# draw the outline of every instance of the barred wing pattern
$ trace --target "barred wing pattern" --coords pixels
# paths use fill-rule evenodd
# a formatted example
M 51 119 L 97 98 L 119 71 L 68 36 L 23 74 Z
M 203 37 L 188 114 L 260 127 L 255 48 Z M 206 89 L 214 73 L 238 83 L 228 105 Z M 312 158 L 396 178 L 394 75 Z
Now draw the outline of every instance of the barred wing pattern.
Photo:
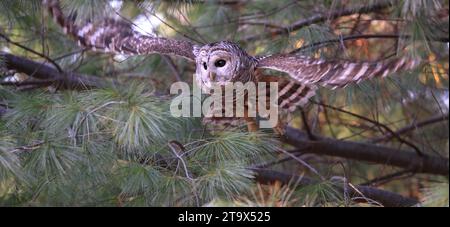
M 71 19 L 65 17 L 58 0 L 44 0 L 43 3 L 46 6 L 56 22 L 64 29 L 64 32 L 72 36 L 78 41 L 79 45 L 89 48 L 95 51 L 98 50 L 111 53 L 117 53 L 129 55 L 140 55 L 157 53 L 175 55 L 183 57 L 193 61 L 195 60 L 194 48 L 196 48 L 193 44 L 187 41 L 182 41 L 143 35 L 133 30 L 131 25 L 124 21 L 120 21 L 112 19 L 107 19 L 101 22 L 87 23 L 83 26 L 78 27 Z
M 258 98 L 265 97 L 266 106 L 270 106 L 270 96 L 275 94 L 270 94 L 270 82 L 277 82 L 278 86 L 278 94 L 277 101 L 279 109 L 291 112 L 295 111 L 298 107 L 302 107 L 308 104 L 309 99 L 316 94 L 317 87 L 313 85 L 308 85 L 302 84 L 290 79 L 277 76 L 270 76 L 264 75 L 258 72 L 256 78 L 258 82 L 266 82 L 266 92 L 265 96 L 258 96 Z M 244 124 L 249 121 L 256 121 L 256 119 L 241 118 L 235 117 L 214 117 L 214 115 L 219 116 L 225 116 L 225 106 L 216 109 L 212 105 L 207 117 L 203 118 L 203 123 L 206 125 L 212 125 L 216 128 L 221 127 L 235 127 Z M 245 95 L 244 105 L 245 105 L 244 109 L 247 111 L 249 109 L 247 97 Z M 224 94 L 222 103 L 225 103 Z M 235 112 L 236 107 L 233 107 Z
M 420 62 L 419 60 L 402 58 L 378 62 L 374 63 L 364 62 L 336 61 L 328 61 L 295 55 L 275 55 L 259 59 L 257 67 L 271 69 L 288 73 L 292 78 L 301 83 L 312 85 L 317 85 L 334 88 L 344 87 L 355 82 L 357 83 L 363 80 L 378 77 L 385 77 L 392 73 L 404 70 L 410 70 L 416 67 Z
M 281 109 L 287 110 L 290 112 L 296 111 L 297 107 L 302 107 L 306 105 L 311 97 L 313 97 L 316 93 L 317 87 L 314 85 L 310 85 L 302 83 L 297 82 L 297 81 L 277 76 L 269 76 L 258 73 L 257 78 L 258 82 L 266 82 L 267 86 L 269 86 L 270 86 L 270 82 L 277 82 L 278 86 L 278 104 Z M 270 91 L 269 87 L 267 87 L 265 91 Z M 269 97 L 270 93 L 265 96 Z

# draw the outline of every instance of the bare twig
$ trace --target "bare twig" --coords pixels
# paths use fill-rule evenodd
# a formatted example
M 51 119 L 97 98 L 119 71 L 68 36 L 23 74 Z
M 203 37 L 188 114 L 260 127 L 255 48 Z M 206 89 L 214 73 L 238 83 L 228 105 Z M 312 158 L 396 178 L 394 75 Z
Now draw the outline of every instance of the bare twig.
M 361 34 L 359 35 L 351 35 L 339 37 L 339 38 L 322 41 L 310 44 L 294 50 L 289 53 L 293 54 L 298 53 L 310 49 L 322 47 L 331 44 L 336 43 L 340 43 L 343 41 L 348 41 L 362 39 L 408 39 L 412 37 L 407 35 L 391 34 Z M 432 41 L 445 42 L 445 43 L 449 42 L 449 37 L 442 37 L 434 40 Z
M 181 154 L 182 152 L 183 154 L 184 147 L 179 142 L 175 141 L 170 141 L 168 144 L 168 145 L 175 156 L 181 162 L 187 178 L 192 181 L 193 181 L 193 178 L 191 177 L 187 168 L 187 166 Z
M 310 140 L 316 140 L 316 139 L 309 125 L 307 116 L 304 110 L 301 108 L 300 110 L 303 123 L 304 126 Z
M 25 146 L 18 147 L 10 151 L 10 153 L 15 153 L 27 151 L 32 151 L 37 149 L 41 147 L 42 143 L 43 144 L 45 143 L 42 141 L 38 141 L 40 142 L 37 142 L 33 144 Z
M 354 186 L 348 188 L 349 192 L 348 194 L 357 202 L 361 202 L 365 203 L 373 201 L 387 207 L 406 207 L 413 206 L 419 203 L 416 199 L 404 197 L 398 194 L 388 191 L 378 189 L 373 187 L 363 186 Z M 256 181 L 264 184 L 276 182 L 277 181 L 283 184 L 288 184 L 291 182 L 298 182 L 297 187 L 307 186 L 312 185 L 318 183 L 318 182 L 312 179 L 303 176 L 293 175 L 288 174 L 271 170 L 263 169 L 252 168 L 251 170 L 256 173 Z M 343 187 L 336 185 L 335 186 L 339 190 L 343 190 Z M 363 199 L 356 199 L 361 198 Z
M 181 74 L 178 69 L 176 65 L 173 61 L 169 56 L 162 56 L 165 61 L 169 67 L 172 71 L 175 77 L 176 81 L 180 82 L 181 80 L 182 82 Z
M 182 162 L 181 163 L 184 169 L 185 174 L 186 176 L 191 182 L 193 189 L 194 196 L 196 200 L 197 206 L 200 206 L 199 197 L 197 190 L 195 179 L 191 177 L 191 174 L 190 174 L 185 161 L 183 158 L 183 153 L 185 152 L 185 148 L 182 144 L 177 141 L 169 141 L 168 145 L 171 150 L 175 156 L 179 161 L 178 163 Z
M 407 169 L 405 170 L 400 171 L 384 176 L 378 177 L 360 185 L 365 186 L 378 186 L 397 179 L 404 177 L 405 175 L 408 176 L 412 176 L 415 174 L 413 170 Z
M 291 32 L 313 24 L 323 22 L 327 20 L 334 19 L 345 16 L 356 14 L 363 14 L 367 13 L 376 12 L 388 8 L 392 5 L 391 1 L 385 1 L 380 1 L 374 4 L 367 6 L 361 6 L 347 9 L 330 13 L 318 14 L 306 19 L 302 19 L 296 22 L 291 25 L 281 29 L 277 29 L 272 31 L 267 34 L 259 34 L 246 37 L 244 40 L 248 42 L 254 41 L 263 38 L 268 35 L 272 36 L 277 35 L 288 34 Z
M 279 151 L 295 160 L 305 167 L 318 176 L 323 180 L 325 180 L 325 178 L 314 168 L 299 157 L 286 151 L 282 149 L 279 149 Z
M 409 146 L 414 149 L 419 156 L 423 156 L 424 154 L 423 153 L 417 146 L 410 142 L 402 138 L 391 129 L 387 126 L 377 121 L 371 119 L 364 116 L 359 115 L 342 109 L 322 103 L 319 103 L 312 101 L 313 103 L 324 107 L 327 108 L 347 114 L 365 121 L 369 122 L 386 130 L 387 131 L 400 142 L 405 144 Z
M 9 110 L 7 108 L 1 105 L 0 106 L 0 117 L 5 114 L 7 114 L 5 113 Z
M 429 119 L 416 123 L 414 123 L 410 125 L 395 131 L 395 134 L 390 134 L 377 138 L 371 140 L 370 142 L 373 143 L 378 143 L 392 139 L 395 135 L 401 135 L 418 129 L 424 127 L 434 124 L 444 121 L 448 121 L 449 120 L 449 116 L 447 113 L 446 115 L 442 115 L 433 117 Z

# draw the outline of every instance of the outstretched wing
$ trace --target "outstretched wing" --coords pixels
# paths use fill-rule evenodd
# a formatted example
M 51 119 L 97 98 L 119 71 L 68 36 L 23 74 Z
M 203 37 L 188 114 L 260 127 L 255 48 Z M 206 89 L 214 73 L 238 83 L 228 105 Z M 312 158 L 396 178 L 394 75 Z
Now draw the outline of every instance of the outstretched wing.
M 95 50 L 113 53 L 117 53 L 129 55 L 143 55 L 156 53 L 181 56 L 191 60 L 195 60 L 194 48 L 196 48 L 193 44 L 187 41 L 174 40 L 165 38 L 154 37 L 140 34 L 132 29 L 132 27 L 128 22 L 111 19 L 107 19 L 103 21 L 93 23 L 89 22 L 82 26 L 78 26 L 70 19 L 64 15 L 58 0 L 44 0 L 43 4 L 48 8 L 49 12 L 53 17 L 56 23 L 63 27 L 64 32 L 72 36 L 78 41 L 79 45 Z
M 359 82 L 363 80 L 378 77 L 384 77 L 392 73 L 404 70 L 410 70 L 416 67 L 420 62 L 419 60 L 415 60 L 403 58 L 373 63 L 367 62 L 333 61 L 328 61 L 295 55 L 275 55 L 259 59 L 257 68 L 266 68 L 284 72 L 289 74 L 295 80 L 303 84 L 311 84 L 335 88 L 339 87 L 343 87 L 354 82 Z

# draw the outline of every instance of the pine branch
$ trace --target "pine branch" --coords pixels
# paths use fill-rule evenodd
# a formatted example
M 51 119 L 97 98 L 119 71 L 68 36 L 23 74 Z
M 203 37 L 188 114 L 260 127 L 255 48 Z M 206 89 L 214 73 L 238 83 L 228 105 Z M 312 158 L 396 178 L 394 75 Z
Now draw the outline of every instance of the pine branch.
M 272 36 L 279 35 L 288 34 L 293 31 L 295 31 L 307 26 L 317 23 L 323 22 L 330 19 L 335 19 L 340 17 L 347 16 L 355 14 L 365 14 L 379 11 L 383 10 L 392 6 L 391 1 L 387 0 L 385 1 L 381 1 L 377 3 L 367 6 L 361 6 L 334 12 L 331 13 L 317 14 L 311 17 L 304 19 L 302 19 L 286 27 L 281 29 L 277 29 L 272 31 L 267 34 L 260 34 L 249 36 L 243 39 L 245 42 L 250 42 L 261 39 L 267 36 Z
M 410 177 L 414 176 L 414 174 L 411 170 L 405 169 L 407 170 L 402 170 L 394 173 L 379 177 L 376 178 L 369 181 L 360 185 L 365 186 L 379 186 L 383 184 L 385 184 L 394 180 L 396 180 L 402 178 Z
M 365 186 L 358 186 L 350 187 L 352 186 L 345 188 L 349 191 L 349 196 L 357 198 L 356 202 L 360 202 L 364 203 L 371 202 L 366 200 L 373 200 L 379 203 L 384 206 L 389 207 L 407 207 L 414 206 L 420 202 L 416 199 L 404 197 L 398 194 L 392 192 L 379 189 L 373 187 Z M 271 183 L 278 181 L 284 184 L 288 184 L 292 182 L 298 183 L 297 187 L 312 185 L 318 183 L 315 180 L 302 176 L 288 174 L 271 170 L 263 169 L 252 169 L 256 174 L 256 181 L 266 184 Z M 339 190 L 345 190 L 344 187 L 336 185 L 335 186 Z
M 6 113 L 7 112 L 7 108 L 3 107 L 4 106 L 0 105 L 0 117 Z
M 165 61 L 173 73 L 175 78 L 177 82 L 182 82 L 182 75 L 179 71 L 177 66 L 172 59 L 168 56 L 162 56 L 162 57 Z
M 295 54 L 309 49 L 318 48 L 335 43 L 341 43 L 344 41 L 349 41 L 361 39 L 367 39 L 365 40 L 372 39 L 409 39 L 412 37 L 407 35 L 391 34 L 361 34 L 359 35 L 349 35 L 334 39 L 326 40 L 310 44 L 294 50 L 289 53 L 291 54 Z M 431 41 L 441 42 L 444 43 L 448 43 L 449 41 L 449 37 L 440 37 L 432 40 Z
M 0 52 L 0 57 L 3 58 L 7 68 L 22 72 L 33 78 L 44 80 L 52 80 L 56 83 L 63 85 L 64 87 L 73 88 L 101 87 L 105 87 L 107 85 L 107 81 L 97 77 L 93 76 L 69 72 L 61 73 L 54 68 L 46 64 L 33 61 L 26 58 L 17 56 L 3 52 Z
M 55 81 L 51 79 L 49 80 L 45 80 L 31 79 L 33 80 L 28 79 L 28 80 L 21 82 L 8 82 L 10 81 L 4 82 L 0 82 L 0 85 L 7 86 L 15 86 L 20 87 L 32 85 L 41 86 L 48 86 L 56 82 L 53 82 Z
M 44 54 L 38 52 L 19 43 L 15 42 L 11 40 L 5 35 L 1 33 L 0 34 L 0 38 L 2 38 L 7 42 L 18 47 L 36 55 L 45 59 L 49 62 L 61 73 L 63 72 L 62 68 L 52 59 Z
M 416 152 L 419 156 L 423 156 L 423 152 L 413 143 L 402 138 L 386 125 L 379 122 L 371 119 L 367 117 L 357 114 L 344 110 L 341 108 L 339 108 L 329 105 L 312 101 L 312 103 L 340 112 L 357 118 L 365 121 L 369 122 L 375 126 L 379 127 L 387 131 L 388 132 L 395 138 L 400 142 L 409 146 L 416 151 Z
M 394 133 L 397 135 L 405 134 L 420 128 L 428 126 L 434 124 L 444 121 L 448 121 L 449 119 L 449 114 L 445 114 L 447 115 L 442 115 L 433 117 L 429 119 L 416 123 L 414 123 L 410 125 L 400 129 Z M 371 140 L 372 143 L 378 143 L 392 139 L 394 136 L 393 134 L 389 134 L 384 136 Z
M 311 153 L 325 155 L 375 163 L 415 170 L 412 172 L 432 174 L 447 176 L 449 175 L 449 160 L 445 158 L 423 154 L 423 156 L 418 155 L 413 151 L 402 150 L 379 146 L 373 144 L 345 141 L 338 140 L 334 139 L 316 136 L 318 140 L 314 141 L 309 140 L 308 136 L 306 133 L 290 127 L 287 127 L 284 141 L 289 144 L 301 149 L 303 153 Z
M 198 1 L 193 1 L 189 3 L 196 4 L 200 4 L 211 3 L 219 5 L 225 5 L 232 6 L 236 5 L 245 4 L 251 1 L 247 0 L 220 0 L 214 1 L 200 0 L 196 0 Z

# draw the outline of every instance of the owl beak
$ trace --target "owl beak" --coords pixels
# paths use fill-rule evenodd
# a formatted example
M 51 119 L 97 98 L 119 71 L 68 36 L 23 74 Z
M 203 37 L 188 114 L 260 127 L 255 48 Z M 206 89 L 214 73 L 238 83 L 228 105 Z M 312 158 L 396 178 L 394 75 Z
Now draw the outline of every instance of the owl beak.
M 214 82 L 216 78 L 216 74 L 213 72 L 209 72 L 209 79 L 213 82 Z

